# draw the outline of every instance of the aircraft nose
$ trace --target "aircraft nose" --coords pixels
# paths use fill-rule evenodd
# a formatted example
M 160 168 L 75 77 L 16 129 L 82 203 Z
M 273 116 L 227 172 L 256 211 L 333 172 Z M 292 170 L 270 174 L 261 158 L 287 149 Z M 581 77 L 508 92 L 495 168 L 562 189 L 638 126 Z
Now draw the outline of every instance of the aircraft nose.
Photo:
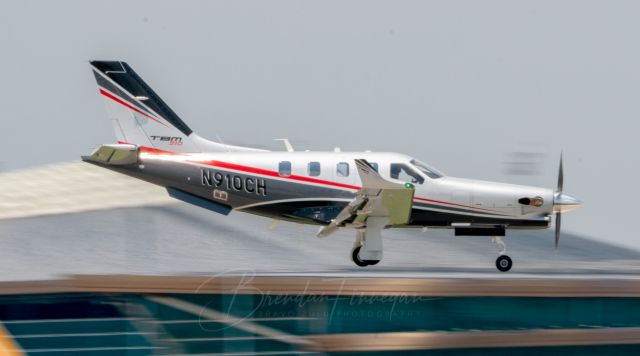
M 583 201 L 579 199 L 568 194 L 560 193 L 555 195 L 553 200 L 554 206 L 554 210 L 564 212 L 572 211 L 582 206 Z

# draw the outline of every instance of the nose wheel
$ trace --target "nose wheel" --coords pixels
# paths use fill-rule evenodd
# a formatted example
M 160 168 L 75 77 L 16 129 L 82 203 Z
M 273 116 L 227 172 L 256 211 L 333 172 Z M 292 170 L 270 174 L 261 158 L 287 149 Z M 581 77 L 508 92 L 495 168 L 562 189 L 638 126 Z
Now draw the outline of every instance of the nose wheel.
M 499 252 L 500 256 L 497 258 L 495 263 L 498 270 L 502 272 L 506 272 L 510 270 L 513 266 L 513 262 L 511 258 L 506 254 L 506 245 L 504 241 L 502 236 L 497 236 L 493 238 L 493 242 L 497 245 Z
M 513 263 L 510 257 L 506 255 L 500 255 L 496 260 L 496 266 L 498 270 L 502 272 L 506 272 L 510 270 L 512 268 L 513 264 Z

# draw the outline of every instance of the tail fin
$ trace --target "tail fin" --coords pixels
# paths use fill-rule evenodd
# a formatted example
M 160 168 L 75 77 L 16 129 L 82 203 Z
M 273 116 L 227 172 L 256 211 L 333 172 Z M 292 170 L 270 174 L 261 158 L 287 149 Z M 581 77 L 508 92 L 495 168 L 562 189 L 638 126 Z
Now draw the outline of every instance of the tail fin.
M 127 63 L 120 61 L 90 61 L 101 95 L 105 101 L 109 117 L 112 121 L 118 141 L 143 146 L 177 152 L 230 151 L 237 151 L 254 150 L 250 148 L 226 145 L 208 141 L 196 135 L 178 116 L 138 75 Z

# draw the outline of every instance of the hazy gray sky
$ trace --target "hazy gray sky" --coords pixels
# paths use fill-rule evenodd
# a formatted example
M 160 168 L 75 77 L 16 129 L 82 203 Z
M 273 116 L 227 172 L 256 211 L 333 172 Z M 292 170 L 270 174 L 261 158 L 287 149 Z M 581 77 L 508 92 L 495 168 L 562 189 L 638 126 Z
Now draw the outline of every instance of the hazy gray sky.
M 4 124 L 0 168 L 6 170 L 75 159 L 100 144 L 115 140 L 87 62 L 90 58 L 126 60 L 198 134 L 209 138 L 218 135 L 228 142 L 281 148 L 271 140 L 289 136 L 298 149 L 325 149 L 397 151 L 413 155 L 455 176 L 554 186 L 560 149 L 565 151 L 565 191 L 585 199 L 586 207 L 563 218 L 565 230 L 640 248 L 636 230 L 639 165 L 640 65 L 640 3 L 633 1 L 120 1 L 3 1 L 0 14 L 0 63 L 2 70 L 0 117 Z M 505 163 L 514 151 L 544 153 L 537 176 L 505 175 Z

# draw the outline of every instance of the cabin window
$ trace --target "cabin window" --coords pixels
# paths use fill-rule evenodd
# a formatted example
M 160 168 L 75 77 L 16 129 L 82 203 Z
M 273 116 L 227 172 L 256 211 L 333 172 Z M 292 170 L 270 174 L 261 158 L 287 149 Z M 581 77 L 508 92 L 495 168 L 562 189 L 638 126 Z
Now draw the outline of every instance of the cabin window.
M 340 177 L 348 177 L 349 175 L 349 164 L 346 162 L 341 162 L 337 164 L 337 175 Z
M 369 162 L 369 163 L 373 169 L 377 172 L 379 172 L 378 168 L 378 166 L 379 168 L 378 163 L 373 162 Z
M 400 180 L 406 182 L 410 182 L 416 184 L 421 184 L 424 182 L 424 178 L 416 171 L 406 164 L 402 163 L 392 163 L 390 166 L 390 178 Z
M 280 163 L 279 161 L 278 172 L 280 176 L 290 176 L 291 174 L 291 162 L 289 161 L 281 161 Z
M 321 169 L 320 162 L 309 162 L 308 165 L 308 175 L 311 176 L 319 176 L 321 173 Z

